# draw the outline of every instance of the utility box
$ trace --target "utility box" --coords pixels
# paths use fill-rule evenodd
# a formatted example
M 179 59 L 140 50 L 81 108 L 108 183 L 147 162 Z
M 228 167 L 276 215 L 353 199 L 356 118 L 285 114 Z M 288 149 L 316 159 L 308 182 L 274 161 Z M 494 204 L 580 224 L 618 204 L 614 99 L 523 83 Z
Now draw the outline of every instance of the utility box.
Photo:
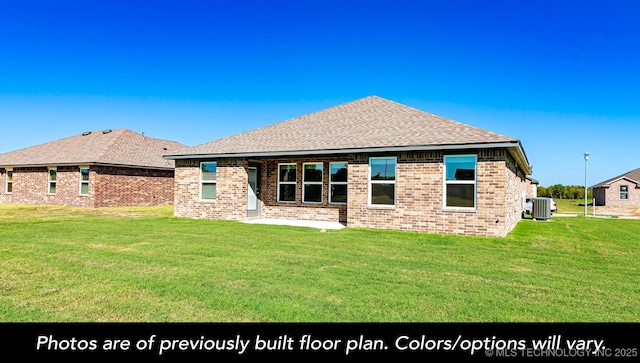
M 550 219 L 551 215 L 551 200 L 548 198 L 532 198 L 533 219 L 540 220 L 546 220 Z

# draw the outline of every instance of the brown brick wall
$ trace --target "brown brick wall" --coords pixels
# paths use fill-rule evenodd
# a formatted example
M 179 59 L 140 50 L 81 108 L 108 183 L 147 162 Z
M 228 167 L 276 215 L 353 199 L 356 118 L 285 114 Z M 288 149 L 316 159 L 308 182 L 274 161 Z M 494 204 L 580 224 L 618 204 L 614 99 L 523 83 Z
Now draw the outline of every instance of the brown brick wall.
M 7 194 L 6 191 L 6 171 L 4 168 L 0 168 L 0 203 L 11 203 L 12 201 L 12 194 Z
M 6 193 L 6 170 L 0 172 L 2 202 L 9 203 L 41 205 L 60 205 L 86 207 L 149 205 L 160 205 L 173 203 L 173 170 L 154 170 L 110 167 L 91 165 L 89 169 L 89 195 L 80 195 L 80 166 L 57 166 L 56 187 L 56 194 L 49 194 L 48 171 L 47 167 L 27 168 L 13 168 L 13 191 L 10 195 Z
M 345 157 L 321 157 L 299 158 L 286 158 L 264 161 L 262 164 L 263 181 L 262 179 L 262 217 L 267 218 L 299 219 L 303 220 L 332 221 L 347 222 L 347 205 L 343 204 L 335 204 L 329 203 L 329 166 L 330 162 L 347 162 L 349 158 Z M 322 202 L 318 204 L 314 203 L 303 203 L 303 163 L 323 163 L 322 198 Z M 278 175 L 278 165 L 282 163 L 295 163 L 297 166 L 296 202 L 277 202 Z
M 174 211 L 176 216 L 192 218 L 241 220 L 246 218 L 247 203 L 246 199 L 249 161 L 242 159 L 217 159 L 217 189 L 216 200 L 202 201 L 200 197 L 200 172 L 199 167 L 201 161 L 213 161 L 215 160 L 176 160 L 175 200 Z M 323 204 L 312 204 L 302 203 L 302 159 L 252 160 L 252 164 L 259 164 L 261 171 L 260 199 L 261 207 L 261 218 L 268 218 L 301 219 L 327 221 L 346 221 L 346 205 L 334 205 L 328 203 L 328 163 L 333 160 L 346 161 L 346 158 L 337 159 L 333 158 L 323 158 L 319 159 L 304 159 L 304 162 L 323 162 L 324 166 L 323 187 Z M 298 183 L 296 187 L 296 203 L 277 202 L 277 173 L 278 163 L 293 163 L 297 163 Z
M 522 219 L 524 207 L 524 203 L 526 198 L 527 181 L 525 173 L 518 167 L 516 161 L 510 153 L 506 152 L 505 155 L 505 174 L 506 184 L 505 207 L 505 223 L 498 235 L 505 235 L 515 227 L 518 222 Z
M 493 236 L 503 236 L 512 229 L 521 217 L 521 197 L 524 190 L 524 183 L 505 165 L 509 154 L 504 150 L 483 150 L 478 152 L 477 177 L 477 207 L 473 210 L 444 207 L 444 152 L 398 153 L 397 165 L 396 200 L 396 207 L 378 206 L 369 206 L 368 195 L 368 157 L 360 154 L 349 163 L 349 185 L 348 226 L 453 234 Z M 455 154 L 455 150 L 446 154 Z
M 356 154 L 340 157 L 319 157 L 274 159 L 255 161 L 261 165 L 261 217 L 268 218 L 299 219 L 346 222 L 349 227 L 358 227 L 468 235 L 505 236 L 521 219 L 523 197 L 525 190 L 524 176 L 508 150 L 476 150 L 478 156 L 477 173 L 477 207 L 473 209 L 445 208 L 443 198 L 444 152 L 418 152 L 392 154 L 397 156 L 396 206 L 370 206 L 368 198 L 369 189 L 368 170 L 369 157 L 374 155 Z M 175 214 L 181 217 L 243 220 L 246 216 L 247 170 L 250 161 L 240 159 L 219 159 L 218 163 L 217 188 L 217 201 L 199 201 L 199 160 L 178 160 L 176 164 L 175 199 Z M 319 204 L 302 203 L 302 162 L 323 162 L 323 202 Z M 328 203 L 329 181 L 329 161 L 345 161 L 349 162 L 348 179 L 348 205 L 333 205 Z M 278 163 L 297 163 L 296 201 L 292 203 L 277 202 Z
M 536 198 L 537 196 L 537 190 L 538 184 L 534 184 L 530 182 L 532 181 L 527 180 L 526 183 L 526 198 Z
M 5 198 L 4 202 L 10 203 L 40 205 L 65 205 L 72 206 L 89 207 L 93 206 L 94 199 L 93 195 L 85 196 L 80 196 L 80 170 L 78 166 L 58 166 L 56 176 L 56 194 L 49 194 L 48 167 L 43 167 L 13 168 L 13 192 L 10 194 L 5 194 Z M 3 183 L 2 187 L 3 193 L 6 193 L 6 171 L 3 175 Z M 90 174 L 90 189 L 93 180 Z
M 90 169 L 90 181 L 92 175 L 94 181 L 95 207 L 128 206 L 141 206 L 168 205 L 173 203 L 174 196 L 173 181 L 174 170 L 162 170 L 135 168 L 126 168 L 106 166 L 92 166 Z
M 182 217 L 204 219 L 217 219 L 240 220 L 246 218 L 246 198 L 248 177 L 247 172 L 248 162 L 242 159 L 197 160 L 176 160 L 174 215 Z M 204 200 L 200 199 L 200 161 L 217 161 L 216 200 Z

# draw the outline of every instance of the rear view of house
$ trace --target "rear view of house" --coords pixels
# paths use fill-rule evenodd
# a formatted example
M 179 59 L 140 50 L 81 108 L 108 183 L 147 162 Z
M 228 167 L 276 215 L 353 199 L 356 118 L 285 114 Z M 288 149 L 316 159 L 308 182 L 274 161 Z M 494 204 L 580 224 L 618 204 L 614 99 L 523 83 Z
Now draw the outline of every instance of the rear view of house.
M 117 129 L 86 132 L 66 138 L 6 153 L 0 155 L 0 202 L 22 204 L 79 206 L 88 207 L 158 205 L 173 204 L 174 162 L 163 158 L 164 154 L 176 152 L 186 146 L 173 141 L 150 138 L 126 129 Z
M 619 207 L 631 207 L 640 208 L 640 168 L 628 172 L 606 180 L 593 186 L 593 196 L 595 199 L 596 205 L 600 206 Z
M 188 148 L 179 153 L 167 153 L 166 158 L 176 161 L 175 214 L 180 217 L 238 220 L 261 217 L 268 218 L 343 222 L 349 227 L 359 227 L 471 235 L 504 236 L 521 220 L 525 196 L 526 176 L 532 172 L 525 153 L 519 140 L 434 115 L 376 96 L 365 98 L 247 132 Z

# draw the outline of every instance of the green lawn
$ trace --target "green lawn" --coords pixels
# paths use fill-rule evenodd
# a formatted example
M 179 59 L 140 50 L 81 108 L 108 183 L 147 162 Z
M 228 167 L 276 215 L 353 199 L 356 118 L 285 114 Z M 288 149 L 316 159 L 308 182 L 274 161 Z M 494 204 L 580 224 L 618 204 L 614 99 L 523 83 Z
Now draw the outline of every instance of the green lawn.
M 171 208 L 115 208 L 90 211 L 72 208 L 23 206 L 0 204 L 0 322 L 409 322 L 565 322 L 569 321 L 618 322 L 640 321 L 640 221 L 570 217 L 552 217 L 551 221 L 522 220 L 507 238 L 481 238 L 347 228 L 325 232 L 310 228 L 243 224 L 239 222 L 182 219 L 173 217 Z
M 566 199 L 555 199 L 557 204 L 558 209 L 558 213 L 575 214 L 579 214 L 582 216 L 584 213 L 584 200 Z M 590 216 L 593 212 L 592 205 L 588 205 L 587 212 Z M 589 200 L 588 203 L 592 203 Z

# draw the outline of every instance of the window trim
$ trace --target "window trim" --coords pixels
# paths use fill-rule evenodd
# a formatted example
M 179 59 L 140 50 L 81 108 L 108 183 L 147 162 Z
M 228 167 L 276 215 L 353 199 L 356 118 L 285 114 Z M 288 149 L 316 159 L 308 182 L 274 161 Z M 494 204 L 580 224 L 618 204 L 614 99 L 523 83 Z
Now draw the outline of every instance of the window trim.
M 80 175 L 79 177 L 80 181 L 79 186 L 80 187 L 79 191 L 79 195 L 82 196 L 88 196 L 89 194 L 89 189 L 90 167 L 88 166 L 79 166 Z M 83 169 L 87 169 L 87 179 L 86 181 L 82 179 L 82 171 Z M 83 184 L 87 184 L 87 192 L 86 194 L 82 193 L 82 188 Z
M 449 155 L 444 155 L 443 160 L 443 208 L 449 210 L 466 210 L 468 211 L 477 210 L 478 182 L 478 155 L 474 154 L 451 154 Z M 474 157 L 474 181 L 462 180 L 447 180 L 447 158 L 464 157 L 470 157 L 470 156 Z M 447 206 L 447 185 L 471 185 L 472 183 L 474 187 L 473 207 L 452 206 Z
M 201 161 L 199 164 L 199 200 L 201 201 L 208 202 L 212 202 L 217 200 L 217 160 L 215 161 Z M 216 164 L 216 180 L 210 181 L 212 180 L 203 180 L 203 176 L 202 167 L 203 164 L 210 164 L 212 163 Z M 203 198 L 203 185 L 206 184 L 215 184 L 216 186 L 216 197 L 214 198 Z
M 369 157 L 368 168 L 368 207 L 383 208 L 396 208 L 397 204 L 397 162 L 398 156 L 379 156 L 377 157 Z M 371 177 L 371 170 L 372 172 L 371 161 L 375 159 L 395 159 L 394 176 L 394 181 L 386 180 L 372 180 Z M 373 204 L 372 202 L 373 184 L 394 184 L 394 197 L 393 204 Z
M 348 204 L 348 200 L 347 198 L 347 202 L 336 202 L 332 201 L 332 195 L 331 191 L 333 185 L 343 185 L 347 186 L 347 193 L 348 191 L 348 161 L 334 161 L 329 163 L 328 175 L 329 181 L 328 200 L 329 204 L 344 205 Z M 331 166 L 334 164 L 342 164 L 346 165 L 347 169 L 347 181 L 343 182 L 336 182 L 332 181 L 331 176 Z
M 323 204 L 324 192 L 323 184 L 324 180 L 324 162 L 320 161 L 321 162 L 303 162 L 302 173 L 302 203 L 307 204 Z M 307 182 L 305 179 L 305 165 L 321 165 L 321 179 L 318 183 L 317 181 L 311 182 L 312 181 Z M 306 201 L 305 185 L 320 185 L 321 193 L 321 197 L 319 202 L 311 201 Z
M 49 166 L 47 169 L 48 180 L 47 187 L 47 194 L 51 195 L 55 195 L 57 192 L 57 167 L 55 166 Z M 55 173 L 55 180 L 51 180 L 51 172 L 54 171 Z M 51 188 L 53 184 L 55 191 L 51 193 Z
M 297 199 L 297 192 L 295 193 L 293 201 L 287 201 L 281 200 L 280 190 L 280 186 L 284 184 L 285 185 L 293 185 L 297 190 L 298 172 L 298 164 L 294 162 L 295 163 L 278 163 L 277 170 L 277 202 L 280 203 L 296 203 Z M 283 165 L 294 165 L 296 169 L 296 180 L 292 182 L 290 181 L 284 181 L 284 182 L 280 180 L 280 167 Z
M 5 194 L 12 194 L 13 184 L 13 168 L 5 168 Z M 9 173 L 11 173 L 11 178 L 9 178 Z M 8 187 L 11 186 L 11 188 Z M 11 189 L 11 191 L 8 190 Z
M 630 200 L 629 199 L 629 185 L 620 185 L 619 188 L 619 200 L 626 201 Z M 626 191 L 622 192 L 622 187 L 626 187 Z M 622 198 L 623 193 L 626 197 L 627 198 Z

